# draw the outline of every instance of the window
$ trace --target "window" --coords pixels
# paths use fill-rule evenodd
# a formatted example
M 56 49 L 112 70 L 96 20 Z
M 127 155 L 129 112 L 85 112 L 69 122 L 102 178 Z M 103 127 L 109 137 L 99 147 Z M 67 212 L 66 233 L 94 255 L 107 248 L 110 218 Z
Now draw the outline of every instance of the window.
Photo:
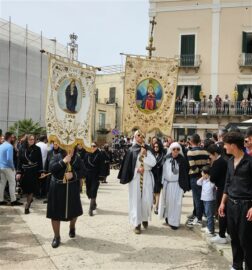
M 105 129 L 105 124 L 106 116 L 105 112 L 99 112 L 99 129 Z
M 194 99 L 196 101 L 200 101 L 200 97 L 201 85 L 186 85 L 182 86 L 177 86 L 177 96 L 175 97 L 179 97 L 181 101 L 182 101 L 184 97 L 186 97 L 188 101 L 192 99 Z
M 97 89 L 96 88 L 95 95 L 95 102 L 98 103 L 99 90 Z
M 181 35 L 181 44 L 180 59 L 181 57 L 180 64 L 182 66 L 194 66 L 195 54 L 195 35 Z
M 116 88 L 114 87 L 110 87 L 109 92 L 109 103 L 115 103 L 115 94 Z
M 243 85 L 239 84 L 241 85 L 237 85 L 238 94 L 237 101 L 243 101 L 241 100 L 246 99 L 251 100 L 252 98 L 252 85 Z
M 245 53 L 252 53 L 252 33 L 247 32 L 243 32 L 242 48 L 242 52 Z
M 252 33 L 250 32 L 243 32 L 242 47 L 242 51 L 245 55 L 244 56 L 244 64 L 247 65 L 252 65 Z

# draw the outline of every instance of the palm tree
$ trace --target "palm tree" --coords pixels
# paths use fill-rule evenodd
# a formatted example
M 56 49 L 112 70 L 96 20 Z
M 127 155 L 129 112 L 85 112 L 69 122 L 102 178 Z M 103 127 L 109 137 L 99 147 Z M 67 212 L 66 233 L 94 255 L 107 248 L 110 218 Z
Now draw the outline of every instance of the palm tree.
M 37 122 L 33 122 L 33 120 L 31 119 L 23 119 L 25 120 L 20 120 L 16 122 L 10 127 L 9 126 L 9 131 L 17 135 L 18 137 L 27 134 L 35 134 L 33 135 L 45 134 L 46 132 L 45 128 L 40 126 L 41 125 Z

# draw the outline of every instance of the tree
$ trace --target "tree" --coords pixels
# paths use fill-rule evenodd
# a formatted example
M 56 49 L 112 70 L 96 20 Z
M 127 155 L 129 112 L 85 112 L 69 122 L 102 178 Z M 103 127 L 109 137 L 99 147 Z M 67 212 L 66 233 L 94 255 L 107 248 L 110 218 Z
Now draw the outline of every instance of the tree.
M 35 134 L 33 135 L 45 134 L 46 132 L 45 128 L 40 126 L 41 125 L 37 122 L 35 122 L 31 119 L 23 119 L 25 120 L 20 120 L 16 122 L 10 127 L 9 126 L 9 131 L 13 133 L 19 137 L 20 136 L 22 136 L 26 134 Z

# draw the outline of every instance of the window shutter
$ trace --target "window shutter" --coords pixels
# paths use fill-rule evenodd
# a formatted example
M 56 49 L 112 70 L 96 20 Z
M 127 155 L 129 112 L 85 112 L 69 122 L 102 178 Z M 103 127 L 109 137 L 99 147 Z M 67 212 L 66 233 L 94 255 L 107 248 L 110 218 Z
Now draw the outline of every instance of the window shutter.
M 242 51 L 243 53 L 247 53 L 247 34 L 248 33 L 244 32 L 242 34 Z
M 196 101 L 200 101 L 200 97 L 201 85 L 197 85 L 195 86 L 194 87 L 194 100 Z
M 243 91 L 246 85 L 237 85 L 238 95 L 238 97 L 237 101 L 242 101 L 243 99 Z

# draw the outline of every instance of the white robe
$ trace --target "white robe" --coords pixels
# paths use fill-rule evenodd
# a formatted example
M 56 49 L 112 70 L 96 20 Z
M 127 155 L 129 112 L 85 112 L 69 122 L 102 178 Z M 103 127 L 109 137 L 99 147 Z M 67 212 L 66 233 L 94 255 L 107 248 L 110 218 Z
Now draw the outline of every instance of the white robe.
M 129 222 L 135 227 L 145 221 L 151 220 L 151 214 L 153 201 L 154 178 L 151 170 L 156 164 L 156 160 L 153 154 L 149 151 L 147 151 L 147 156 L 143 159 L 144 164 L 143 187 L 142 195 L 141 197 L 140 182 L 140 175 L 137 171 L 141 164 L 139 160 L 140 154 L 138 156 L 135 168 L 134 176 L 132 180 L 129 184 Z
M 163 166 L 163 170 L 162 181 L 163 187 L 161 191 L 159 205 L 159 215 L 160 219 L 167 218 L 168 220 L 169 225 L 178 227 L 180 224 L 182 206 L 183 190 L 180 188 L 178 180 L 179 175 L 177 174 L 173 174 L 172 169 L 171 159 L 169 157 L 165 162 Z M 178 165 L 176 162 L 176 168 L 178 171 Z

